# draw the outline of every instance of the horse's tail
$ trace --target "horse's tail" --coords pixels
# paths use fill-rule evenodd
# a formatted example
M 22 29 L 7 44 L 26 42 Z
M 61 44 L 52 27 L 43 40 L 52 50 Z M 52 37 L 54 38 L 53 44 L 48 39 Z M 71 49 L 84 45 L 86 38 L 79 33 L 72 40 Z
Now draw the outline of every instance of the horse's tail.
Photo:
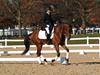
M 31 42 L 30 44 L 30 40 L 29 36 L 31 35 L 27 35 L 26 37 L 25 35 L 24 41 L 25 49 L 23 53 L 22 54 L 22 55 L 26 54 L 29 50 Z

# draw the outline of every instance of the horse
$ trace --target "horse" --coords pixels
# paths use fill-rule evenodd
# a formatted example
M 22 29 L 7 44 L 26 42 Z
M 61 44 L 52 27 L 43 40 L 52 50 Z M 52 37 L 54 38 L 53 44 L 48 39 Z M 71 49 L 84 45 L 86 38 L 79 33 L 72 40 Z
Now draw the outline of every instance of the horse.
M 71 36 L 72 26 L 67 24 L 57 24 L 57 26 L 54 26 L 54 33 L 53 31 L 54 35 L 53 38 L 51 40 L 51 44 L 53 44 L 55 48 L 57 55 L 54 59 L 51 60 L 52 63 L 57 60 L 60 56 L 59 47 L 60 44 L 62 48 L 63 47 L 66 51 L 66 60 L 68 64 L 69 60 L 69 50 L 65 44 L 66 36 L 68 40 L 72 37 Z M 38 31 L 34 31 L 30 34 L 25 37 L 24 40 L 25 49 L 23 53 L 22 54 L 22 55 L 26 54 L 29 50 L 30 46 L 31 43 L 29 42 L 33 42 L 36 46 L 37 47 L 37 51 L 36 55 L 37 53 L 37 57 L 39 64 L 43 63 L 41 62 L 41 58 L 43 58 L 44 62 L 47 63 L 47 61 L 41 54 L 42 46 L 45 45 L 43 44 L 47 42 L 44 42 L 48 40 L 43 41 L 45 40 L 41 39 L 38 38 L 39 30 Z

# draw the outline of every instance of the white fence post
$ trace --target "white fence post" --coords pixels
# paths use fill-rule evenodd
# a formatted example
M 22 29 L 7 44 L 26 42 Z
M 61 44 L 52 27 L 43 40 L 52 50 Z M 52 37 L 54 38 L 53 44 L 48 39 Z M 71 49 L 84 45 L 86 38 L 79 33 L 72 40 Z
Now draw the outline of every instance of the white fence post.
M 74 36 L 75 34 L 76 28 L 73 28 L 72 30 Z
M 87 45 L 89 45 L 89 37 L 87 37 Z
M 5 46 L 7 46 L 7 39 L 5 39 Z
M 100 37 L 99 39 L 99 59 L 100 57 Z

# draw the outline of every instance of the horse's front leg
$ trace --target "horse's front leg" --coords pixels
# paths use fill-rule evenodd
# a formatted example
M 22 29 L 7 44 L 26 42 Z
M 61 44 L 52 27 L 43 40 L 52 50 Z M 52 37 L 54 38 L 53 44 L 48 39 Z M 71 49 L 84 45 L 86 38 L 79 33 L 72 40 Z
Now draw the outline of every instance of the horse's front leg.
M 37 48 L 37 60 L 39 64 L 42 64 L 41 57 L 40 58 L 41 54 L 41 50 L 38 50 Z
M 67 46 L 63 45 L 61 45 L 66 51 L 66 57 L 67 65 L 69 62 L 69 48 L 68 50 Z
M 47 64 L 47 61 L 41 54 L 42 45 L 37 45 L 37 60 L 39 64 L 42 64 L 42 61 L 46 62 L 44 63 Z
M 57 53 L 57 55 L 52 61 L 52 62 L 57 61 L 57 60 L 60 56 L 59 47 L 59 45 L 54 45 Z

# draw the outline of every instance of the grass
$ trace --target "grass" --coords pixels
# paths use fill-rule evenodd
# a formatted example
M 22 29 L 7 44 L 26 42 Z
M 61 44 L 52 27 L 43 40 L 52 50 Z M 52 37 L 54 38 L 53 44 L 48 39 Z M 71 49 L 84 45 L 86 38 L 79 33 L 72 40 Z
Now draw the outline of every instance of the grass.
M 8 45 L 23 45 L 25 43 L 21 42 L 7 42 Z M 6 43 L 2 42 L 2 46 L 3 45 Z M 1 43 L 1 42 L 0 41 L 0 43 Z
M 84 34 L 76 35 L 72 35 L 71 39 L 72 38 L 76 38 L 89 37 L 100 37 L 100 34 L 96 33 L 94 34 Z M 87 41 L 85 40 L 75 40 L 71 41 L 72 40 L 68 41 L 68 44 L 86 44 Z M 95 40 L 89 40 L 90 45 L 91 44 L 95 44 L 99 43 L 98 39 L 93 39 Z
M 67 44 L 86 44 L 86 40 L 72 40 L 74 41 L 71 40 L 67 42 L 69 43 Z
M 67 44 L 86 44 L 88 42 L 85 40 L 72 40 L 74 41 L 71 40 L 67 42 L 69 43 Z M 94 40 L 89 40 L 90 45 L 91 44 L 96 44 L 100 42 L 96 39 L 95 40 L 93 39 Z
M 76 35 L 72 35 L 72 38 L 76 38 L 87 37 L 100 37 L 100 34 L 96 33 L 94 34 L 84 34 Z

